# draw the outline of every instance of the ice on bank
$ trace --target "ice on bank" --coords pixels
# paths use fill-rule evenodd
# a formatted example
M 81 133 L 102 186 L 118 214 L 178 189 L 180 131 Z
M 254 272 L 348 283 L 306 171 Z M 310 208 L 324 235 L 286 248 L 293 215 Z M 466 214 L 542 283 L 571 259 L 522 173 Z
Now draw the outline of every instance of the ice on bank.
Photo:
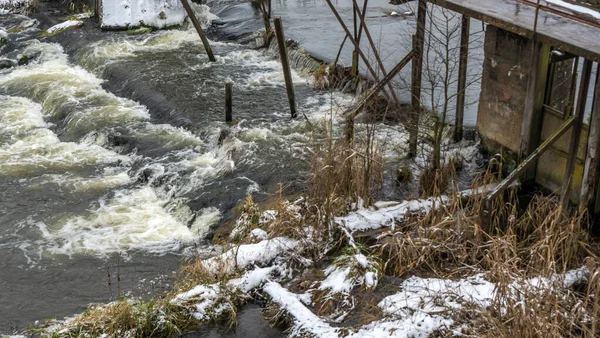
M 163 28 L 182 24 L 187 16 L 180 0 L 101 0 L 99 9 L 101 26 L 104 29 L 126 29 L 141 26 L 148 26 L 156 28 Z

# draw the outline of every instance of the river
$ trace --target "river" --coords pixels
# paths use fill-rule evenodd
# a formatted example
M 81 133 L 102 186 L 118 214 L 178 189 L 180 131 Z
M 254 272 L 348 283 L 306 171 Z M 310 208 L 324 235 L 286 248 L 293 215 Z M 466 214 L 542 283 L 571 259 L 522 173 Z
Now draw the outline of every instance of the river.
M 38 35 L 54 23 L 59 15 L 0 15 L 0 27 L 6 31 L 17 26 L 25 29 L 8 34 L 8 41 L 0 50 L 1 57 L 17 61 L 27 54 L 29 64 L 0 70 L 0 286 L 0 334 L 21 331 L 36 320 L 67 317 L 85 310 L 88 304 L 116 300 L 122 295 L 133 298 L 157 295 L 169 289 L 183 259 L 214 254 L 220 250 L 208 241 L 211 231 L 233 216 L 232 208 L 249 193 L 263 200 L 283 182 L 291 192 L 303 191 L 313 142 L 318 142 L 305 119 L 290 120 L 281 68 L 277 60 L 242 43 L 262 24 L 247 2 L 233 3 L 221 2 L 212 4 L 212 14 L 205 5 L 195 7 L 204 24 L 214 23 L 209 36 L 218 62 L 209 63 L 194 29 L 166 30 L 136 37 L 122 32 L 103 32 L 89 19 L 82 28 L 41 40 Z M 316 21 L 325 19 L 324 1 L 274 1 L 274 13 L 283 16 L 289 35 L 318 56 L 336 54 L 340 38 L 338 25 L 328 18 L 325 49 L 312 42 L 319 33 L 313 29 Z M 354 98 L 347 93 L 314 91 L 309 75 L 293 71 L 299 112 L 319 124 L 333 111 L 350 105 Z M 240 122 L 229 137 L 220 142 L 224 124 L 224 82 L 234 82 L 234 119 Z M 380 1 L 375 3 L 371 20 L 382 23 L 381 32 L 395 32 L 398 25 L 414 25 L 414 19 L 391 18 L 378 13 L 391 6 Z M 242 335 L 276 335 L 258 319 L 256 307 L 242 311 L 241 323 L 249 323 Z M 388 132 L 397 143 L 390 146 L 400 155 L 406 139 L 391 127 Z M 401 56 L 395 49 L 386 50 L 386 64 Z M 208 336 L 221 334 L 212 330 Z

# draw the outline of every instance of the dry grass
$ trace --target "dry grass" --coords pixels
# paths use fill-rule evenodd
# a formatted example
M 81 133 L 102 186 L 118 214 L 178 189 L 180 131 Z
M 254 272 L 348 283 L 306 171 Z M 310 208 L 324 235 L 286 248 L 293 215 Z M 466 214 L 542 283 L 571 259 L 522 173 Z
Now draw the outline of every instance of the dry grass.
M 93 337 L 103 336 L 112 337 L 178 337 L 184 332 L 189 331 L 198 327 L 198 323 L 190 314 L 164 302 L 152 301 L 138 301 L 123 300 L 102 306 L 92 307 L 71 321 L 63 325 L 57 330 L 31 330 L 30 334 L 45 337 L 80 337 L 84 336 Z

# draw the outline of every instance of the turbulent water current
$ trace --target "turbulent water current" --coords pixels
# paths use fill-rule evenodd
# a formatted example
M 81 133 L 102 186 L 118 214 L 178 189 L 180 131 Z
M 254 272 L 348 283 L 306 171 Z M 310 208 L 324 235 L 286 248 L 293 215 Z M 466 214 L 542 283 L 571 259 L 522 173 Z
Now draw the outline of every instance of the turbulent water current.
M 0 16 L 0 29 L 26 28 L 9 35 L 0 52 L 2 58 L 16 61 L 27 55 L 29 63 L 0 71 L 0 333 L 8 333 L 22 329 L 36 320 L 70 315 L 83 311 L 88 303 L 110 301 L 119 295 L 142 296 L 168 289 L 183 257 L 197 254 L 208 255 L 216 249 L 204 239 L 221 221 L 229 216 L 231 208 L 247 194 L 264 195 L 283 182 L 302 188 L 311 136 L 303 119 L 292 121 L 289 117 L 280 64 L 273 58 L 236 42 L 211 41 L 218 62 L 209 63 L 194 30 L 167 30 L 141 36 L 131 36 L 116 32 L 100 32 L 92 23 L 57 38 L 41 39 L 39 35 L 45 27 L 38 20 L 18 15 Z M 309 86 L 309 77 L 293 72 L 300 111 L 314 119 L 327 116 L 333 106 L 347 103 L 353 98 L 340 94 L 318 93 Z M 240 122 L 224 140 L 223 84 L 228 81 L 234 82 L 234 118 Z M 205 23 L 215 18 L 205 9 L 200 13 Z

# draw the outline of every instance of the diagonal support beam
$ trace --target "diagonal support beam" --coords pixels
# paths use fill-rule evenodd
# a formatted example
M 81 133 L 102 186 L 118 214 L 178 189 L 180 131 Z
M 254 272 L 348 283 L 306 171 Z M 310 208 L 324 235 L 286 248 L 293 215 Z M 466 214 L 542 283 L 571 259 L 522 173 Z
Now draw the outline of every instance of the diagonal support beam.
M 375 81 L 379 83 L 379 78 L 377 74 L 370 64 L 368 59 L 364 53 L 361 49 L 357 41 L 353 38 L 352 34 L 335 8 L 330 0 L 326 0 L 326 1 L 332 12 L 341 26 L 344 30 L 348 38 L 354 46 L 357 51 L 365 64 L 369 72 Z
M 358 33 L 364 31 L 366 37 L 369 43 L 374 56 L 378 64 L 380 70 L 384 77 L 387 76 L 387 73 L 381 59 L 370 33 L 365 21 L 365 12 L 360 10 L 356 1 L 357 0 L 352 0 L 354 8 L 360 20 L 360 28 L 363 30 Z M 389 89 L 395 104 L 398 108 L 400 105 L 399 100 L 391 83 L 388 83 L 388 89 Z M 368 0 L 365 0 L 365 6 L 366 4 Z M 360 41 L 360 38 L 357 40 Z
M 488 202 L 492 201 L 512 183 L 516 179 L 530 166 L 553 144 L 575 123 L 575 117 L 571 117 L 556 131 L 535 150 L 507 177 L 503 180 L 501 184 L 496 187 L 487 198 Z
M 370 91 L 370 92 L 347 117 L 347 119 L 353 119 L 362 112 L 362 110 L 377 94 L 380 91 L 396 76 L 412 59 L 414 56 L 414 51 L 410 51 L 378 84 Z

